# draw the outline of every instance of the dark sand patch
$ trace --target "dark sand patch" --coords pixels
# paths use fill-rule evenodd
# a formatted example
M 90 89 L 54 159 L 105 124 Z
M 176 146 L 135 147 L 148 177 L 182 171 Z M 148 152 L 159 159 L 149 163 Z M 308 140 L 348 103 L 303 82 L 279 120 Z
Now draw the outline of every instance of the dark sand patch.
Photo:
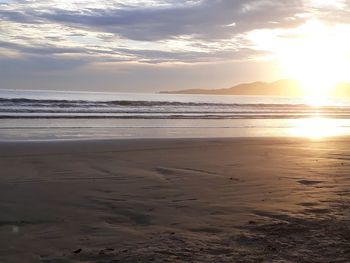
M 305 185 L 309 185 L 313 186 L 311 185 L 316 185 L 322 183 L 322 181 L 310 180 L 299 180 L 298 183 Z

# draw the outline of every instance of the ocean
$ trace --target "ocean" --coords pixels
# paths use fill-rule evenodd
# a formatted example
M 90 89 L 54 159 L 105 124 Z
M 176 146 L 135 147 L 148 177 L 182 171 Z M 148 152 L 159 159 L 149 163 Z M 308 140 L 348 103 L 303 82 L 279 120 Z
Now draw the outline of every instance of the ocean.
M 344 99 L 329 99 L 321 106 L 309 105 L 308 100 L 301 98 L 210 95 L 190 95 L 123 93 L 75 92 L 42 91 L 0 90 L 0 140 L 57 140 L 131 138 L 191 138 L 244 137 L 306 137 L 319 139 L 325 137 L 350 135 L 350 100 Z

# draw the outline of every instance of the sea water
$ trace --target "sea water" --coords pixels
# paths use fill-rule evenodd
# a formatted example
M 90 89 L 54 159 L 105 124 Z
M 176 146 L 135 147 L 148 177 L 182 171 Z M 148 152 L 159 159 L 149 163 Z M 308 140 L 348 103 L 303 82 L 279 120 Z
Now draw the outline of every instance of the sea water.
M 80 139 L 139 138 L 194 138 L 217 137 L 275 137 L 292 136 L 318 138 L 333 136 L 350 135 L 350 100 L 344 99 L 328 99 L 318 106 L 309 105 L 309 100 L 301 98 L 212 95 L 190 95 L 123 93 L 73 92 L 6 90 L 0 90 L 0 140 L 29 140 Z

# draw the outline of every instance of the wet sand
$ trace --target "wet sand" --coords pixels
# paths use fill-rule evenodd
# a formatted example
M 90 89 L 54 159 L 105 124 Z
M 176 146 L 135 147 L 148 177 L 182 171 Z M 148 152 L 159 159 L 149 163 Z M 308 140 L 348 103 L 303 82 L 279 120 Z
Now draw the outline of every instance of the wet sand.
M 350 138 L 319 140 L 293 139 L 266 139 L 135 140 L 56 142 L 9 142 L 0 144 L 0 262 L 335 262 L 350 262 Z

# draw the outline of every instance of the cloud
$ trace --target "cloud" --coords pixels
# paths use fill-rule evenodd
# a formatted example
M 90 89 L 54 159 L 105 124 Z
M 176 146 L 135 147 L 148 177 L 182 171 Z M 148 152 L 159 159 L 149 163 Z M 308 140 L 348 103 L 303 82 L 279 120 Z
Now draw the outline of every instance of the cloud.
M 21 51 L 22 53 L 29 54 L 43 55 L 70 54 L 80 54 L 85 53 L 85 49 L 83 48 L 58 47 L 54 46 L 47 45 L 37 46 L 30 46 L 22 45 L 10 42 L 0 41 L 0 47 L 5 48 L 17 50 Z
M 302 3 L 296 0 L 287 1 L 267 0 L 162 0 L 105 1 L 89 0 L 58 1 L 28 0 L 15 0 L 0 4 L 0 20 L 2 24 L 2 41 L 0 47 L 18 51 L 24 54 L 46 55 L 69 54 L 96 56 L 96 60 L 104 59 L 108 60 L 137 61 L 156 63 L 174 61 L 190 62 L 238 59 L 249 58 L 260 53 L 247 45 L 242 36 L 245 32 L 261 28 L 290 27 L 302 22 L 295 15 L 301 12 Z
M 74 10 L 60 9 L 49 5 L 43 10 L 24 9 L 19 11 L 11 10 L 0 11 L 0 16 L 15 22 L 31 23 L 40 21 L 60 23 L 116 34 L 124 38 L 142 41 L 157 41 L 184 35 L 191 35 L 203 39 L 225 39 L 230 38 L 236 34 L 260 28 L 289 27 L 301 22 L 295 15 L 303 9 L 300 1 L 294 0 L 289 1 L 265 0 L 203 0 L 201 1 L 164 1 L 168 4 L 164 6 L 157 5 L 148 7 L 124 5 L 112 8 L 87 8 Z
M 287 1 L 275 0 L 69 0 L 0 0 L 0 76 L 13 76 L 12 80 L 16 84 L 15 77 L 19 72 L 22 77 L 32 75 L 58 74 L 74 80 L 74 84 L 80 80 L 71 74 L 80 75 L 80 71 L 99 63 L 114 63 L 112 69 L 116 69 L 115 63 L 131 63 L 132 67 L 139 64 L 144 65 L 136 71 L 139 76 L 147 76 L 146 72 L 152 72 L 152 78 L 158 72 L 177 82 L 181 74 L 186 75 L 185 71 L 172 68 L 177 75 L 172 76 L 171 72 L 161 68 L 162 64 L 183 64 L 197 66 L 207 62 L 214 67 L 219 63 L 245 63 L 255 63 L 268 55 L 271 50 L 261 49 L 249 37 L 252 32 L 262 30 L 271 31 L 271 36 L 277 33 L 286 36 L 289 29 L 297 27 L 312 17 L 320 18 L 331 23 L 349 23 L 350 0 L 327 1 L 323 0 L 291 0 Z M 133 78 L 118 74 L 126 87 L 128 82 L 133 83 Z M 205 73 L 203 81 L 209 81 L 210 72 L 200 67 Z M 83 77 L 92 76 L 102 78 L 103 74 L 95 74 L 91 71 Z M 239 68 L 231 68 L 232 71 L 241 72 Z M 116 80 L 111 74 L 111 83 Z M 87 84 L 80 78 L 81 83 Z
M 326 0 L 304 0 L 304 13 L 310 18 L 319 20 L 323 22 L 335 25 L 340 23 L 343 24 L 350 24 L 350 0 L 334 0 L 330 1 Z

